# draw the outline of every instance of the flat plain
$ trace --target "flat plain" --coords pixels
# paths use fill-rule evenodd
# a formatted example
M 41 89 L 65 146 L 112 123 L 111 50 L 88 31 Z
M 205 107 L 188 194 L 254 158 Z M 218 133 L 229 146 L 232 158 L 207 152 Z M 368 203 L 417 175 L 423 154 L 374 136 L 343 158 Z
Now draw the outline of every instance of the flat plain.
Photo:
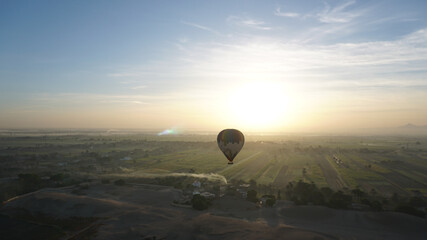
M 279 189 L 284 188 L 289 182 L 301 180 L 314 183 L 320 187 L 329 187 L 334 190 L 359 188 L 367 192 L 374 191 L 385 196 L 390 196 L 394 193 L 401 195 L 409 195 L 414 191 L 419 191 L 425 196 L 427 192 L 427 138 L 408 136 L 321 136 L 299 135 L 248 135 L 244 146 L 232 165 L 228 165 L 227 161 L 218 148 L 215 134 L 193 134 L 158 136 L 154 134 L 129 132 L 117 134 L 98 132 L 63 132 L 3 133 L 0 137 L 0 157 L 1 163 L 0 178 L 5 179 L 16 177 L 20 173 L 36 173 L 42 176 L 54 173 L 64 173 L 72 175 L 90 175 L 98 178 L 116 174 L 137 176 L 147 174 L 168 174 L 179 173 L 216 174 L 224 176 L 227 181 L 255 181 L 259 184 L 269 185 Z

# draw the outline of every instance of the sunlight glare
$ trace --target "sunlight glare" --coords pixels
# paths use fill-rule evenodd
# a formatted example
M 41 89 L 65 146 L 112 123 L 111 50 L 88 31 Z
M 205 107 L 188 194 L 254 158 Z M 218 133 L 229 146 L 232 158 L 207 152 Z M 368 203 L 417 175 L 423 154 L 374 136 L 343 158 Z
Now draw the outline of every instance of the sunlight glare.
M 288 110 L 288 100 L 287 95 L 280 84 L 253 82 L 242 86 L 234 90 L 231 94 L 229 101 L 230 110 L 238 124 L 252 130 L 261 130 L 272 129 L 278 126 L 284 119 Z

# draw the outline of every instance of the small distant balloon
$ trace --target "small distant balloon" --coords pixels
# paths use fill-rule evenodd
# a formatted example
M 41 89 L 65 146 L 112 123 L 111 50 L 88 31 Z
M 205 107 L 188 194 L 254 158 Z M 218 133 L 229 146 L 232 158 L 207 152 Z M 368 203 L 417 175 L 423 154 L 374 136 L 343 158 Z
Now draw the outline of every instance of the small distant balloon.
M 228 165 L 229 164 L 233 164 L 233 159 L 235 158 L 242 148 L 244 144 L 244 136 L 239 130 L 233 129 L 225 129 L 220 132 L 217 137 L 217 143 L 220 149 L 224 154 L 229 161 Z

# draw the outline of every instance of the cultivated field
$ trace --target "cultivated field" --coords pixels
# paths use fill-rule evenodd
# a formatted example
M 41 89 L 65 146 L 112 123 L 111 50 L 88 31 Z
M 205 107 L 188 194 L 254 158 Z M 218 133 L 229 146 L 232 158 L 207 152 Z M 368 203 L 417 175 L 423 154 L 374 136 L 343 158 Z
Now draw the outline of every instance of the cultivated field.
M 412 191 L 417 190 L 426 195 L 427 191 L 427 138 L 417 137 L 370 137 L 293 135 L 275 136 L 248 135 L 244 146 L 232 165 L 228 165 L 226 159 L 217 147 L 215 134 L 197 134 L 160 136 L 146 133 L 60 132 L 5 132 L 0 135 L 0 160 L 2 165 L 0 175 L 4 182 L 20 173 L 36 173 L 42 176 L 54 173 L 83 174 L 99 177 L 115 174 L 127 174 L 132 175 L 147 174 L 194 173 L 213 173 L 222 175 L 229 181 L 246 181 L 255 180 L 258 184 L 269 185 L 279 189 L 284 188 L 288 182 L 302 180 L 315 183 L 318 187 L 329 187 L 335 190 L 345 188 L 352 189 L 358 187 L 366 192 L 373 191 L 382 195 L 390 196 L 394 193 L 401 195 L 410 195 Z

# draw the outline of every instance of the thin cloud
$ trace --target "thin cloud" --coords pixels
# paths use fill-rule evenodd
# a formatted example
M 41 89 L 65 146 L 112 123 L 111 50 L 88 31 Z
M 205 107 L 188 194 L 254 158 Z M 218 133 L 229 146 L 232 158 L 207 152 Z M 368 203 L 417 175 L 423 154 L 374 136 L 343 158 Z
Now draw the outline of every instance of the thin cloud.
M 145 85 L 140 85 L 142 86 L 137 86 L 131 87 L 131 89 L 136 90 L 140 89 L 144 89 L 148 87 Z
M 198 29 L 199 29 L 213 33 L 219 35 L 221 35 L 221 33 L 213 29 L 199 24 L 183 21 L 182 22 L 183 24 L 194 27 Z
M 234 78 L 243 75 L 250 78 L 264 77 L 268 75 L 275 78 L 294 76 L 306 77 L 311 74 L 310 79 L 315 79 L 319 76 L 325 76 L 326 80 L 330 75 L 342 76 L 348 79 L 359 79 L 361 72 L 370 79 L 374 76 L 379 76 L 386 74 L 427 70 L 424 65 L 427 61 L 427 29 L 423 29 L 393 41 L 384 41 L 322 45 L 293 44 L 283 43 L 276 39 L 268 39 L 264 41 L 257 40 L 253 42 L 247 42 L 247 38 L 240 43 L 221 45 L 207 45 L 203 47 L 199 46 L 189 50 L 191 55 L 187 56 L 189 66 L 183 65 L 180 70 L 170 74 L 176 75 L 192 73 L 187 77 L 196 79 L 207 77 L 221 79 Z
M 297 18 L 301 19 L 314 18 L 323 23 L 348 23 L 357 17 L 361 16 L 365 13 L 367 9 L 355 10 L 349 10 L 348 8 L 356 4 L 356 0 L 346 1 L 343 3 L 332 8 L 327 2 L 323 2 L 324 8 L 320 12 L 314 13 L 304 14 L 293 12 L 282 12 L 280 7 L 276 8 L 274 13 L 276 16 L 292 18 Z
M 293 18 L 297 18 L 301 16 L 301 14 L 294 12 L 281 12 L 281 8 L 280 7 L 276 8 L 276 9 L 274 13 L 277 16 L 286 17 Z
M 106 75 L 109 77 L 117 78 L 130 77 L 134 77 L 136 76 L 130 73 L 111 73 Z M 122 82 L 125 84 L 129 83 L 131 82 Z
M 318 44 L 310 44 L 299 42 L 285 42 L 278 37 L 262 38 L 250 36 L 246 36 L 240 39 L 227 39 L 220 43 L 216 42 L 209 42 L 189 45 L 186 51 L 177 57 L 158 62 L 124 70 L 132 75 L 136 75 L 143 86 L 145 81 L 154 81 L 149 85 L 151 90 L 153 83 L 163 87 L 167 80 L 168 89 L 163 88 L 159 98 L 140 98 L 135 95 L 131 98 L 113 100 L 128 100 L 148 102 L 154 106 L 158 103 L 196 102 L 211 103 L 214 107 L 219 94 L 224 93 L 224 89 L 232 89 L 241 85 L 246 82 L 269 81 L 278 82 L 296 93 L 300 92 L 302 96 L 310 97 L 320 93 L 326 99 L 330 99 L 330 94 L 334 95 L 343 92 L 344 96 L 338 96 L 334 99 L 346 98 L 346 96 L 365 94 L 367 99 L 372 99 L 376 96 L 383 97 L 388 94 L 404 87 L 405 91 L 401 97 L 415 96 L 413 100 L 408 101 L 415 106 L 420 105 L 419 98 L 419 92 L 425 93 L 425 76 L 427 69 L 427 29 L 421 29 L 412 33 L 391 41 L 370 41 L 354 43 Z M 172 88 L 179 95 L 170 93 Z M 380 105 L 385 105 L 387 101 L 382 101 Z M 337 24 L 341 27 L 348 24 Z M 301 100 L 301 104 L 305 104 L 305 100 Z
M 324 1 L 325 7 L 322 12 L 318 13 L 317 17 L 320 22 L 329 23 L 345 23 L 349 22 L 353 19 L 362 15 L 363 15 L 363 11 L 346 11 L 347 8 L 355 4 L 357 2 L 354 0 L 350 1 L 347 1 L 340 5 L 331 8 L 330 5 Z
M 349 80 L 358 80 L 363 81 L 361 77 L 363 74 L 367 81 L 385 75 L 399 74 L 403 72 L 417 74 L 427 71 L 425 67 L 427 63 L 427 29 L 422 29 L 392 41 L 378 41 L 355 43 L 343 43 L 323 45 L 319 44 L 308 44 L 299 42 L 293 43 L 285 43 L 277 38 L 259 39 L 255 38 L 251 41 L 246 38 L 228 44 L 208 43 L 189 46 L 188 51 L 178 58 L 139 68 L 135 68 L 133 72 L 127 72 L 127 74 L 136 75 L 141 81 L 154 79 L 158 82 L 168 78 L 171 85 L 176 84 L 175 88 L 186 85 L 190 86 L 193 81 L 201 84 L 206 81 L 214 80 L 228 81 L 237 77 L 248 79 L 266 78 L 283 79 L 303 79 L 308 82 L 313 81 L 319 82 L 335 80 L 328 78 L 339 77 Z M 160 69 L 169 69 L 166 72 Z
M 108 104 L 116 104 L 133 105 L 146 105 L 151 103 L 135 100 L 130 99 L 128 100 L 103 100 L 99 101 L 99 103 Z
M 140 104 L 143 103 L 147 103 L 153 100 L 164 100 L 171 99 L 171 96 L 163 95 L 125 95 L 103 94 L 96 94 L 86 93 L 88 94 L 80 93 L 58 93 L 54 94 L 46 93 L 44 94 L 39 94 L 34 97 L 33 100 L 39 102 L 50 102 L 55 103 L 63 102 L 77 104 L 84 103 L 88 104 L 107 103 L 136 103 Z
M 239 26 L 242 26 L 260 30 L 271 30 L 272 28 L 268 26 L 267 27 L 265 22 L 253 19 L 237 17 L 238 16 L 229 16 L 227 19 L 227 21 Z

